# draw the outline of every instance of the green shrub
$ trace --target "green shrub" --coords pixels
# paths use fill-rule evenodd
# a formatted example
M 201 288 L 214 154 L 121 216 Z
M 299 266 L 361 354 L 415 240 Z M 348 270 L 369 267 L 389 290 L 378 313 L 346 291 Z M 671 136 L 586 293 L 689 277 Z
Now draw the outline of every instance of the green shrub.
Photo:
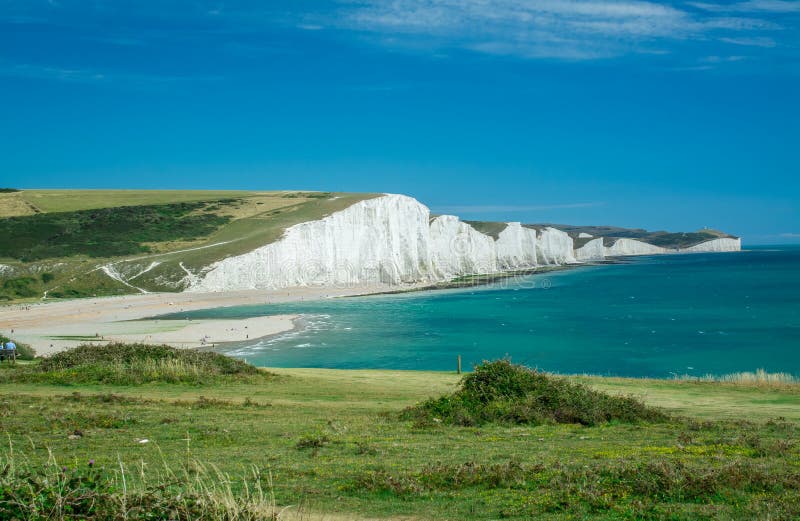
M 95 291 L 96 290 L 90 289 L 82 290 L 68 287 L 60 290 L 56 290 L 48 292 L 48 297 L 53 298 L 61 298 L 65 299 L 74 298 L 79 298 L 93 296 Z
M 29 371 L 19 373 L 15 378 L 19 380 L 64 384 L 91 383 L 134 385 L 157 382 L 202 384 L 212 382 L 225 377 L 254 377 L 265 374 L 250 364 L 216 353 L 177 349 L 166 345 L 118 344 L 94 345 L 87 344 L 43 358 L 40 364 Z
M 39 282 L 36 278 L 30 277 L 18 277 L 20 278 L 7 279 L 3 282 L 2 289 L 5 294 L 13 298 L 28 298 L 37 296 L 41 294 L 38 286 Z
M 297 442 L 296 447 L 299 450 L 312 449 L 317 450 L 323 447 L 329 443 L 330 439 L 327 435 L 321 434 L 316 434 L 314 435 L 308 435 L 303 437 Z
M 480 425 L 493 422 L 517 424 L 569 423 L 573 424 L 594 425 L 611 421 L 633 422 L 642 421 L 662 421 L 667 418 L 662 412 L 646 406 L 639 400 L 632 397 L 614 396 L 589 389 L 583 385 L 517 365 L 503 359 L 478 365 L 474 372 L 464 377 L 455 393 L 426 401 L 402 412 L 401 417 L 423 424 L 431 424 L 438 421 L 450 424 L 466 426 Z

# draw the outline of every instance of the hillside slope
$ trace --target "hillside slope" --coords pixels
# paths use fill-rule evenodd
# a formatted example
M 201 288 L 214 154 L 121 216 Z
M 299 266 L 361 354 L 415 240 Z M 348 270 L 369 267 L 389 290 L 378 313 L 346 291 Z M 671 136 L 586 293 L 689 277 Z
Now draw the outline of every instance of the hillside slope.
M 216 191 L 39 190 L 0 194 L 0 295 L 5 300 L 42 297 L 73 297 L 125 294 L 146 291 L 177 291 L 183 288 L 187 271 L 201 268 L 232 255 L 242 254 L 278 239 L 288 227 L 301 222 L 316 220 L 378 194 L 345 194 L 321 192 L 275 191 L 270 192 Z
M 366 283 L 391 285 L 445 281 L 464 276 L 599 260 L 609 256 L 705 251 L 739 250 L 739 239 L 709 229 L 694 233 L 650 232 L 617 228 L 463 221 L 454 216 L 432 216 L 428 208 L 410 197 L 400 195 L 286 191 L 264 192 L 222 191 L 27 190 L 0 194 L 0 299 L 55 298 L 165 291 L 209 291 Z

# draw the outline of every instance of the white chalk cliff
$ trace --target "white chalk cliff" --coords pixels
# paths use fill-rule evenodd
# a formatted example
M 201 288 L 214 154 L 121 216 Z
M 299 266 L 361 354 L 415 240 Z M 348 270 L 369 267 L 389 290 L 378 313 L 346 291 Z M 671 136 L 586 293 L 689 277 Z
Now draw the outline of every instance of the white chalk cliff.
M 681 249 L 680 251 L 693 253 L 698 252 L 722 252 L 737 251 L 741 250 L 741 238 L 718 238 L 689 247 Z
M 603 238 L 596 238 L 587 242 L 582 246 L 575 249 L 575 255 L 577 260 L 582 262 L 589 261 L 603 260 L 606 256 Z M 580 234 L 584 236 L 589 234 Z
M 675 252 L 632 239 L 618 239 L 612 246 L 604 247 L 603 238 L 593 239 L 576 250 L 569 234 L 554 228 L 524 226 L 517 222 L 508 223 L 496 239 L 480 232 L 455 216 L 445 215 L 432 218 L 429 209 L 411 197 L 389 194 L 362 201 L 319 220 L 297 224 L 287 229 L 281 239 L 252 251 L 215 262 L 189 281 L 188 291 L 226 291 L 248 289 L 270 289 L 314 285 L 334 286 L 338 285 L 380 283 L 392 285 L 447 281 L 460 276 L 535 268 L 539 266 L 568 264 L 602 259 L 607 256 L 644 255 Z M 683 251 L 729 251 L 740 248 L 738 239 L 719 239 L 688 248 Z
M 429 209 L 414 199 L 403 195 L 386 195 L 362 201 L 322 219 L 298 224 L 287 229 L 280 240 L 244 254 L 227 258 L 213 264 L 189 286 L 188 291 L 224 291 L 246 289 L 279 288 L 312 285 L 335 285 L 361 283 L 382 283 L 396 285 L 411 283 L 446 281 L 460 276 L 530 268 L 543 264 L 575 263 L 572 239 L 564 232 L 549 227 L 539 231 L 523 227 L 518 223 L 510 223 L 496 240 L 479 232 L 454 216 L 441 216 L 431 219 Z
M 634 239 L 626 238 L 618 238 L 611 246 L 605 247 L 605 256 L 622 256 L 645 255 L 650 255 L 668 253 L 667 249 Z

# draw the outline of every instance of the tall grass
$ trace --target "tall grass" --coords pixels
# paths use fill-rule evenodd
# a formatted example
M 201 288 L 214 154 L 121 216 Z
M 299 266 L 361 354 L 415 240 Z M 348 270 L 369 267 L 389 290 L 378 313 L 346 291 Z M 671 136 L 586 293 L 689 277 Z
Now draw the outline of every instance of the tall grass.
M 10 444 L 8 450 L 0 454 L 0 519 L 16 519 L 22 521 L 69 521 L 77 519 L 88 519 L 110 521 L 140 521 L 158 519 L 189 521 L 261 521 L 282 519 L 282 510 L 276 506 L 271 471 L 253 466 L 245 476 L 231 476 L 215 467 L 187 457 L 187 463 L 177 470 L 164 463 L 162 469 L 152 470 L 143 464 L 126 465 L 120 460 L 111 467 L 96 466 L 92 460 L 66 466 L 50 452 L 47 464 L 33 464 Z
M 739 372 L 721 375 L 708 374 L 703 376 L 697 376 L 685 375 L 675 376 L 674 379 L 685 381 L 718 382 L 760 386 L 774 386 L 793 385 L 800 384 L 800 377 L 785 372 L 770 373 L 763 369 L 758 369 L 754 372 Z

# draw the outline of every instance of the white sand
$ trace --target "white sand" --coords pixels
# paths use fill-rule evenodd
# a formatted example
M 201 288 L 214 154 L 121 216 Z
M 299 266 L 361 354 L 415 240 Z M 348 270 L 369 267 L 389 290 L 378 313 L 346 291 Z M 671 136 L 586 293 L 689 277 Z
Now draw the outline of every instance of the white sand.
M 327 288 L 315 287 L 278 290 L 256 290 L 216 293 L 158 293 L 40 303 L 28 306 L 12 305 L 0 308 L 0 333 L 32 346 L 40 354 L 45 355 L 75 346 L 97 337 L 101 341 L 143 342 L 172 345 L 176 347 L 196 347 L 227 342 L 239 342 L 292 330 L 294 315 L 267 316 L 243 319 L 184 320 L 139 320 L 164 314 L 232 306 L 292 302 L 375 293 L 395 289 L 384 285 L 370 285 L 341 288 Z

